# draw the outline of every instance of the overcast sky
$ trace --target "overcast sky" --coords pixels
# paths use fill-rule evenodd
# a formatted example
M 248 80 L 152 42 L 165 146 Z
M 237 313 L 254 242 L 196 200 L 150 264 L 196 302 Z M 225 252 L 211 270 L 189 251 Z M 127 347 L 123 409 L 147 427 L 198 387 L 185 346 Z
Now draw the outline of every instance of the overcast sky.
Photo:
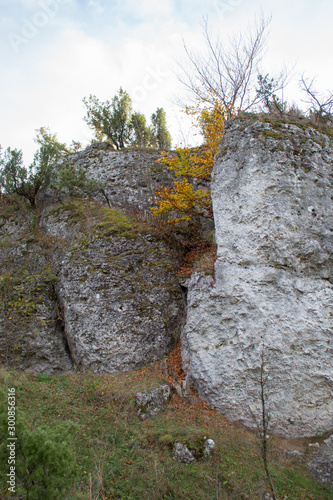
M 94 94 L 102 100 L 111 99 L 121 86 L 131 94 L 134 109 L 143 113 L 148 117 L 159 107 L 165 107 L 174 145 L 181 141 L 181 131 L 187 136 L 187 125 L 182 123 L 182 113 L 174 103 L 177 97 L 184 94 L 184 90 L 173 72 L 178 62 L 184 61 L 183 39 L 188 46 L 199 50 L 203 45 L 201 22 L 206 15 L 213 31 L 218 32 L 222 39 L 246 29 L 249 22 L 263 10 L 264 15 L 272 16 L 268 48 L 262 67 L 272 73 L 284 64 L 295 65 L 294 82 L 286 92 L 287 99 L 297 99 L 297 81 L 301 72 L 318 77 L 318 88 L 325 90 L 330 88 L 333 76 L 332 53 L 332 36 L 333 3 L 329 0 L 205 0 L 0 0 L 0 76 L 0 143 L 3 148 L 9 147 L 23 149 L 25 161 L 30 162 L 36 147 L 33 141 L 36 129 L 45 126 L 58 135 L 59 140 L 70 143 L 72 139 L 87 144 L 94 135 L 83 120 L 85 110 L 81 98 Z

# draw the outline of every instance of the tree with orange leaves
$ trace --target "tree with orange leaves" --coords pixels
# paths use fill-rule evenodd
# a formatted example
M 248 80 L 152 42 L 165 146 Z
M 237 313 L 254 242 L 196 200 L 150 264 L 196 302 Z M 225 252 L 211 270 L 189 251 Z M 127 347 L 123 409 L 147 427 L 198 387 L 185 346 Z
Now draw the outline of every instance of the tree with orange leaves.
M 156 191 L 156 206 L 151 208 L 151 213 L 156 216 L 167 214 L 168 218 L 166 222 L 172 224 L 182 221 L 190 220 L 197 216 L 213 219 L 211 198 L 209 189 L 200 187 L 200 182 L 209 178 L 213 167 L 214 157 L 218 150 L 218 146 L 224 132 L 224 110 L 220 102 L 216 102 L 212 108 L 201 108 L 200 104 L 190 107 L 186 107 L 185 112 L 195 118 L 196 126 L 200 128 L 204 140 L 201 146 L 194 148 L 177 148 L 175 155 L 168 152 L 162 152 L 162 156 L 159 161 L 169 169 L 174 171 L 175 176 L 181 178 L 175 180 L 173 188 L 162 188 Z

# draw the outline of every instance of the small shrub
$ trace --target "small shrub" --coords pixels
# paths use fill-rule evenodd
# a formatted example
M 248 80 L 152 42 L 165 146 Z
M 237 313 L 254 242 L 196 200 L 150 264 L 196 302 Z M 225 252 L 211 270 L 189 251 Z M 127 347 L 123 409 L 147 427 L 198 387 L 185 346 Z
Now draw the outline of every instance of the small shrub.
M 75 459 L 71 447 L 72 436 L 76 427 L 72 422 L 65 422 L 52 428 L 44 426 L 33 428 L 16 415 L 16 438 L 15 444 L 16 454 L 15 458 L 16 486 L 15 491 L 19 498 L 54 500 L 64 497 L 65 492 L 74 482 L 76 475 Z M 7 475 L 9 471 L 7 440 L 8 428 L 6 408 L 3 406 L 0 410 L 0 433 L 2 444 L 0 448 L 0 460 L 1 466 L 0 483 L 3 490 L 7 489 Z M 0 399 L 5 400 L 5 395 Z

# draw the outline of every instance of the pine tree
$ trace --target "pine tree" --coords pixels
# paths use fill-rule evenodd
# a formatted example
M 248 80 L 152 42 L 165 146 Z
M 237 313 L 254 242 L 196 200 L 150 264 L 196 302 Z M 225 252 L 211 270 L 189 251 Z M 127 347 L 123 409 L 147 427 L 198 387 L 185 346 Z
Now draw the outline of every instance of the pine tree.
M 32 164 L 27 168 L 23 165 L 22 150 L 7 148 L 3 156 L 0 156 L 0 185 L 9 195 L 14 193 L 27 199 L 33 207 L 37 207 L 37 197 L 40 189 L 45 188 L 49 185 L 52 173 L 60 156 L 72 151 L 65 144 L 58 142 L 55 134 L 51 134 L 46 128 L 42 127 L 37 130 L 37 135 L 35 142 L 39 144 L 39 148 L 36 152 Z
M 73 484 L 76 476 L 76 466 L 71 444 L 76 426 L 70 422 L 64 422 L 54 427 L 38 426 L 33 428 L 25 423 L 16 411 L 15 444 L 15 473 L 16 479 L 15 492 L 18 498 L 54 500 L 65 497 L 66 490 Z M 2 490 L 7 489 L 9 494 L 7 479 L 9 471 L 8 456 L 8 448 L 3 444 L 0 448 L 0 482 Z M 0 442 L 7 443 L 8 432 L 7 411 L 3 404 L 0 410 Z M 1 394 L 3 402 L 6 395 Z
M 132 132 L 133 136 L 132 137 L 131 144 L 138 147 L 146 147 L 151 144 L 152 134 L 151 128 L 147 126 L 145 116 L 138 112 L 132 113 L 131 122 Z
M 118 151 L 130 143 L 131 127 L 132 102 L 129 94 L 120 87 L 118 93 L 113 97 L 112 101 L 101 102 L 96 96 L 90 95 L 88 99 L 84 97 L 83 101 L 87 109 L 87 113 L 84 119 L 90 127 L 94 129 L 96 138 L 100 140 L 107 139 Z
M 153 142 L 159 149 L 163 149 L 168 150 L 171 148 L 171 136 L 167 129 L 166 116 L 165 112 L 163 108 L 158 108 L 155 113 L 153 113 L 151 117 L 153 138 Z

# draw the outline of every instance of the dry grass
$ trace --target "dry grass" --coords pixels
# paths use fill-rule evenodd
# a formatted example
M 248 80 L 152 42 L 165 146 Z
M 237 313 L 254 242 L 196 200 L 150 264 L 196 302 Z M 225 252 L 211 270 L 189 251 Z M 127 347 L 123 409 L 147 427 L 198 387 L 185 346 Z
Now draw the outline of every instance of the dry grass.
M 150 420 L 142 421 L 137 417 L 134 397 L 136 392 L 150 389 L 166 382 L 181 381 L 184 377 L 181 366 L 180 345 L 162 362 L 127 373 L 117 375 L 82 373 L 53 376 L 11 372 L 0 369 L 0 381 L 3 388 L 15 386 L 17 395 L 17 409 L 27 422 L 52 426 L 62 421 L 71 420 L 77 423 L 79 430 L 74 442 L 78 476 L 76 483 L 63 500 L 156 499 L 259 499 L 268 490 L 262 465 L 258 440 L 254 433 L 231 423 L 199 398 L 194 390 L 187 402 L 174 393 L 165 411 Z M 318 484 L 308 476 L 306 464 L 285 458 L 284 452 L 289 449 L 298 449 L 307 453 L 309 449 L 307 440 L 287 440 L 274 436 L 271 441 L 270 464 L 273 480 L 280 499 L 332 499 L 332 488 Z M 186 465 L 173 461 L 170 443 L 177 441 L 190 441 L 204 435 L 211 437 L 217 444 L 211 459 Z
M 203 242 L 193 249 L 188 252 L 184 259 L 183 264 L 178 274 L 183 277 L 190 277 L 193 271 L 201 271 L 205 273 L 205 274 L 214 275 L 214 266 L 216 259 L 216 252 L 217 248 L 216 245 L 207 242 Z

